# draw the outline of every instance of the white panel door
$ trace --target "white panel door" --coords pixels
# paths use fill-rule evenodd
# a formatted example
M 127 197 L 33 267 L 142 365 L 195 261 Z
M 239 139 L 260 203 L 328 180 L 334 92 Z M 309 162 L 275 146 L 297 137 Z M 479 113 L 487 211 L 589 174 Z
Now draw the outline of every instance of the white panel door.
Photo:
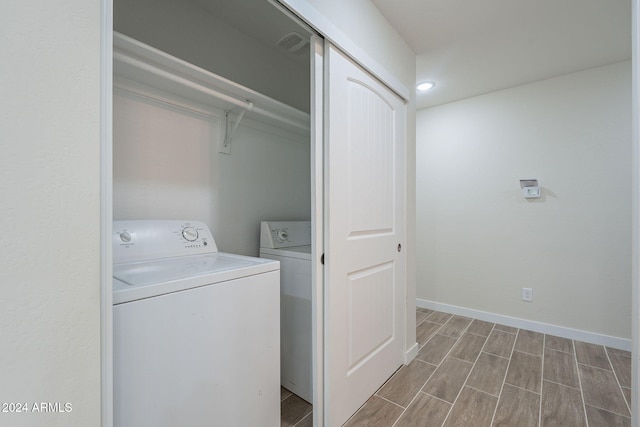
M 400 98 L 330 44 L 326 52 L 328 78 L 325 171 L 327 197 L 325 205 L 325 323 L 325 426 L 340 426 L 384 383 L 403 362 L 404 335 L 405 256 L 401 246 L 405 240 L 404 214 L 405 198 L 404 174 L 406 121 L 406 107 Z

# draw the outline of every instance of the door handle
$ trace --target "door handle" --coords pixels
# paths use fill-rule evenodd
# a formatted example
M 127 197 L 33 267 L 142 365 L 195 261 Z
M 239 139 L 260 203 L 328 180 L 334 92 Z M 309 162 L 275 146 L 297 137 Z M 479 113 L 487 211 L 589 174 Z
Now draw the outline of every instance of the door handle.
M 401 248 L 402 249 L 400 242 L 397 247 L 397 251 L 400 252 L 401 252 Z

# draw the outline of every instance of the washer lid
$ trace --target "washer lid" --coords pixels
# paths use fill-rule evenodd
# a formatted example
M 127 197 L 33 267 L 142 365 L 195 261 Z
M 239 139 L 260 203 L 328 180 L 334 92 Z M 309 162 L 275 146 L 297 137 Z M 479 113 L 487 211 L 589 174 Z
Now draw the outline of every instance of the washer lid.
M 152 297 L 202 286 L 214 284 L 272 271 L 279 271 L 279 262 L 271 260 L 225 253 L 210 254 L 168 258 L 115 264 L 113 270 L 113 303 L 115 304 Z
M 142 286 L 150 284 L 168 282 L 193 277 L 215 274 L 234 269 L 251 266 L 255 264 L 246 260 L 229 258 L 215 254 L 181 257 L 143 261 L 113 265 L 113 277 L 129 285 L 136 286 Z

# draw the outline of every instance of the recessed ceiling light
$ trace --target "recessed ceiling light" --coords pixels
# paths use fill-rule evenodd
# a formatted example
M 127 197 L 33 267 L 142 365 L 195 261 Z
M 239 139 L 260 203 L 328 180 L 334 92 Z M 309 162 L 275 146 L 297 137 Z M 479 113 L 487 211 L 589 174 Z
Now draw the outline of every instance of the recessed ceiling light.
M 426 91 L 433 88 L 435 85 L 435 83 L 431 82 L 421 82 L 423 83 L 419 83 L 416 87 L 418 91 Z

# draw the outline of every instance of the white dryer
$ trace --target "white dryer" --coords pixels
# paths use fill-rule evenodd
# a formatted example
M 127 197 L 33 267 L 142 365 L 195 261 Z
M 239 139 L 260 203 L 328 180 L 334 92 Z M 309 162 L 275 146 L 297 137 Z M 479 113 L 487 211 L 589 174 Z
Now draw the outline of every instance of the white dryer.
M 311 326 L 312 314 L 311 295 L 311 221 L 263 221 L 261 224 L 260 257 L 280 261 L 281 283 L 280 289 L 281 385 L 309 402 L 312 402 L 312 331 Z
M 218 252 L 213 237 L 205 223 L 194 221 L 115 221 L 113 227 L 113 273 L 114 423 L 115 427 L 232 426 L 280 426 L 279 338 L 279 264 L 275 261 Z

